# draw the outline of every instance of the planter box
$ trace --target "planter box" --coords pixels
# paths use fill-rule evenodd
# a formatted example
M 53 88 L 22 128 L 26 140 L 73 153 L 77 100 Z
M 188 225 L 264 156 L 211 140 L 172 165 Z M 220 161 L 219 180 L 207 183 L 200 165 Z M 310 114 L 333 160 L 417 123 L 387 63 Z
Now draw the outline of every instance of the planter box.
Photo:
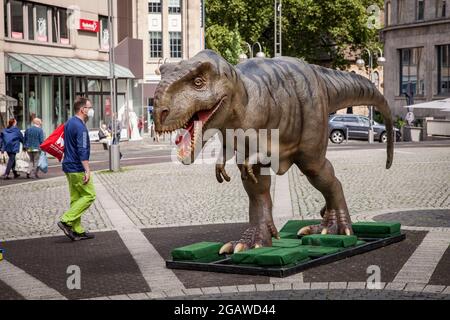
M 404 129 L 404 141 L 408 141 L 415 142 L 423 141 L 423 132 L 424 128 L 420 127 L 413 127 L 405 126 Z

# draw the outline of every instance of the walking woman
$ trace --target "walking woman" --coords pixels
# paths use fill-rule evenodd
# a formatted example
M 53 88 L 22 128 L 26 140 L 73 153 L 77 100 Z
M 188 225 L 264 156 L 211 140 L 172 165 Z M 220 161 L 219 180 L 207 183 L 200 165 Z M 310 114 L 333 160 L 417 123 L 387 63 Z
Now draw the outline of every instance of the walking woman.
M 40 146 L 44 140 L 44 133 L 41 127 L 43 122 L 38 118 L 34 118 L 32 122 L 32 126 L 25 131 L 24 146 L 28 154 L 30 161 L 29 168 L 27 174 L 27 179 L 31 179 L 31 173 L 34 172 L 34 176 L 37 180 L 39 177 L 38 172 L 39 170 L 38 165 L 40 154 Z
M 9 174 L 12 169 L 15 178 L 21 177 L 20 176 L 15 169 L 16 161 L 16 155 L 20 150 L 20 143 L 24 143 L 24 138 L 19 128 L 17 128 L 17 121 L 14 119 L 10 119 L 7 128 L 3 130 L 0 134 L 0 147 L 1 153 L 7 152 L 9 158 L 5 174 L 3 178 L 10 181 Z

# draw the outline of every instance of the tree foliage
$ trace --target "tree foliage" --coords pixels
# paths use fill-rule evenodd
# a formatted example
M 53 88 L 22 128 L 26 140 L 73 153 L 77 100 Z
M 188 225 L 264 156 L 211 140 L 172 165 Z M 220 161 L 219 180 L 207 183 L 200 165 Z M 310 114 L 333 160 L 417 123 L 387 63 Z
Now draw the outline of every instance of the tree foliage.
M 345 67 L 348 63 L 346 53 L 360 50 L 367 47 L 372 48 L 378 46 L 378 28 L 370 28 L 369 24 L 371 13 L 366 11 L 369 6 L 375 4 L 382 8 L 384 0 L 283 0 L 282 17 L 282 50 L 283 55 L 303 58 L 310 62 L 341 67 Z M 251 45 L 257 41 L 261 42 L 266 54 L 270 56 L 274 56 L 274 0 L 206 0 L 206 23 L 207 47 L 218 51 L 226 58 L 235 63 L 238 59 L 239 53 L 247 51 L 245 41 Z M 240 38 L 241 45 L 236 45 L 237 38 Z

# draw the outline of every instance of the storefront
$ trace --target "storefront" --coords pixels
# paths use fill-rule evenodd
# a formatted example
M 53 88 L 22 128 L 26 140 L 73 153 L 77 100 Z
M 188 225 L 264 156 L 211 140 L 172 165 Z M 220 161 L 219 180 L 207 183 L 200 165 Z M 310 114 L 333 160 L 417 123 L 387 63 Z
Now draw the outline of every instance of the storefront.
M 69 119 L 73 114 L 73 102 L 78 97 L 88 97 L 92 102 L 95 108 L 95 116 L 87 124 L 90 130 L 97 130 L 102 123 L 109 124 L 112 116 L 111 109 L 109 70 L 109 64 L 105 61 L 85 60 L 79 59 L 12 53 L 6 53 L 6 94 L 17 100 L 17 105 L 10 109 L 13 114 L 8 114 L 8 117 L 16 117 L 19 129 L 26 129 L 34 117 L 40 117 L 43 121 L 43 129 L 48 136 L 56 127 Z M 133 73 L 128 69 L 116 64 L 115 69 L 118 95 L 117 99 L 118 117 L 122 122 L 122 127 L 128 128 L 128 110 L 133 110 L 132 101 Z

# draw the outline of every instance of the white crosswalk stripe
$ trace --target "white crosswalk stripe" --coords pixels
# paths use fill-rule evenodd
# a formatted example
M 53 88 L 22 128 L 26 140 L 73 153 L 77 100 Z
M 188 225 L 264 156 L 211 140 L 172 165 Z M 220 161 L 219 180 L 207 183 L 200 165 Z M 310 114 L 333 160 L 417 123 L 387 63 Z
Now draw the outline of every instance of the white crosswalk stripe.
M 39 280 L 32 276 L 28 274 L 23 270 L 15 266 L 11 263 L 5 260 L 0 261 L 0 280 L 5 283 L 19 294 L 26 299 L 31 300 L 38 300 L 43 299 L 48 300 L 52 299 L 65 300 L 67 299 L 57 291 L 49 287 L 45 284 Z
M 110 194 L 98 178 L 95 183 L 97 195 L 97 199 L 105 209 L 110 220 L 122 239 L 127 248 L 136 262 L 144 278 L 152 291 L 155 290 L 184 289 L 184 285 L 178 279 L 172 270 L 166 268 L 164 260 L 153 246 L 143 234 L 135 225 Z
M 395 278 L 393 282 L 410 283 L 416 283 L 427 284 L 432 276 L 439 262 L 450 244 L 450 233 L 446 232 L 434 232 L 432 231 L 427 234 L 422 242 L 409 259 L 404 265 Z

